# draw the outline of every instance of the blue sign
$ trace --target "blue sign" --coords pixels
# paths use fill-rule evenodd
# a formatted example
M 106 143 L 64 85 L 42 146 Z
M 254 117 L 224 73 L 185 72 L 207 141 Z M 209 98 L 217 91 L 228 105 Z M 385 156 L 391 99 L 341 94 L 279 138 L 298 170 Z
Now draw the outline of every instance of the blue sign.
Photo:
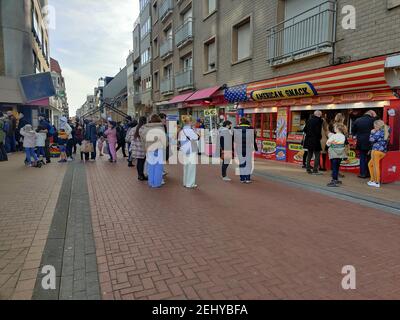
M 29 103 L 35 101 L 51 97 L 56 95 L 56 93 L 50 71 L 46 73 L 42 73 L 20 77 L 20 84 L 25 101 Z
M 286 161 L 287 157 L 287 151 L 285 147 L 277 147 L 276 150 L 276 160 L 281 161 Z
M 179 115 L 167 115 L 167 121 L 176 122 L 180 121 L 179 120 Z

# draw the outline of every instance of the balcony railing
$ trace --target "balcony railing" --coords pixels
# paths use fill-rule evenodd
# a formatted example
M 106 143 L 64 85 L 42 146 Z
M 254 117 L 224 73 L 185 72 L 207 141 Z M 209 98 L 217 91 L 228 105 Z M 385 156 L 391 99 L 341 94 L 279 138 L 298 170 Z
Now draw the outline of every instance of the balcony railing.
M 268 30 L 268 46 L 269 62 L 271 66 L 278 65 L 315 55 L 325 53 L 331 53 L 335 41 L 336 33 L 336 19 L 337 5 L 335 1 L 327 1 L 279 24 Z
M 173 41 L 172 37 L 171 37 L 166 40 L 160 45 L 160 57 L 161 59 L 165 59 L 169 57 L 169 56 L 173 54 Z
M 182 47 L 193 40 L 193 22 L 191 18 L 187 20 L 177 29 L 176 34 L 176 44 L 178 48 Z
M 162 22 L 164 22 L 169 16 L 169 15 L 173 13 L 173 1 L 171 0 L 164 0 L 160 7 L 159 12 L 159 17 Z
M 188 69 L 176 74 L 175 79 L 175 85 L 178 91 L 181 91 L 194 88 L 193 87 L 194 82 L 193 79 L 193 71 L 192 69 Z
M 173 79 L 171 78 L 166 78 L 162 80 L 160 84 L 160 92 L 164 95 L 168 94 L 172 94 L 174 90 L 173 87 Z

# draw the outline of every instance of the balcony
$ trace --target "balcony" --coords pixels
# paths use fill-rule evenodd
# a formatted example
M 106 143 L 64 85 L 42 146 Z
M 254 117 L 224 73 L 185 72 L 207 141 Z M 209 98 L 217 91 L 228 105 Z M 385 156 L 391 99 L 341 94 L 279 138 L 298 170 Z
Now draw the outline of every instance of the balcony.
M 187 20 L 177 29 L 175 37 L 176 41 L 176 45 L 179 49 L 190 43 L 193 41 L 193 21 L 191 18 Z
M 335 1 L 327 1 L 277 25 L 268 30 L 267 36 L 268 40 L 268 48 L 269 62 L 271 66 L 278 66 L 314 56 L 325 54 L 332 53 L 336 35 L 336 23 L 337 5 Z
M 160 7 L 159 12 L 159 19 L 164 23 L 173 12 L 173 1 L 171 0 L 164 0 Z
M 166 95 L 173 94 L 174 91 L 173 86 L 173 82 L 172 78 L 166 78 L 162 80 L 160 84 L 160 90 L 161 94 Z
M 175 79 L 175 85 L 178 91 L 182 91 L 186 90 L 191 89 L 194 87 L 193 75 L 193 71 L 192 69 L 188 69 L 176 74 Z
M 168 57 L 172 56 L 173 52 L 173 41 L 172 37 L 171 37 L 166 40 L 160 45 L 160 58 L 163 60 L 167 59 Z
M 141 72 L 140 68 L 137 68 L 133 73 L 133 79 L 134 81 L 138 81 L 141 77 Z

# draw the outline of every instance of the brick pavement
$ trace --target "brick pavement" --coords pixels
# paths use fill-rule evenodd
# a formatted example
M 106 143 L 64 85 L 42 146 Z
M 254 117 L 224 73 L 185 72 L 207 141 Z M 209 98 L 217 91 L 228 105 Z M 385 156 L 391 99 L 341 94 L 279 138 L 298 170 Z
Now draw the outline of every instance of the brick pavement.
M 256 177 L 254 185 L 242 185 L 237 182 L 225 183 L 219 179 L 219 167 L 199 167 L 198 190 L 186 190 L 181 187 L 181 167 L 169 167 L 168 183 L 162 190 L 152 190 L 136 180 L 136 172 L 121 162 L 115 166 L 103 161 L 87 167 L 89 190 L 101 290 L 103 299 L 330 299 L 400 299 L 399 217 L 375 209 Z M 357 290 L 349 292 L 341 289 L 341 270 L 344 265 L 355 265 L 357 272 Z
M 0 164 L 0 282 L 0 299 L 31 299 L 41 258 L 46 241 L 65 171 L 65 167 L 61 167 L 56 164 L 52 164 L 40 169 L 23 167 L 23 154 L 9 156 L 11 161 Z

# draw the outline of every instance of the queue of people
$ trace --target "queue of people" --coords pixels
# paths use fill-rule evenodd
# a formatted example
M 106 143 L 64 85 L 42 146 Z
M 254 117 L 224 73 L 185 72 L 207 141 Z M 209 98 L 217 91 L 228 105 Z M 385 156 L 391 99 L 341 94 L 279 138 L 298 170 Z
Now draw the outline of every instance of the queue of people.
M 329 187 L 339 187 L 342 183 L 341 178 L 345 177 L 340 172 L 341 162 L 348 159 L 349 147 L 349 131 L 345 124 L 345 118 L 341 113 L 337 114 L 333 122 L 329 124 L 322 116 L 322 111 L 315 111 L 306 124 L 303 130 L 305 136 L 303 146 L 306 152 L 304 157 L 303 164 L 308 173 L 314 175 L 322 175 L 321 171 L 326 171 L 326 153 L 330 160 L 332 171 L 332 180 L 328 184 Z M 371 110 L 355 121 L 352 127 L 352 135 L 357 139 L 357 149 L 360 155 L 360 173 L 358 177 L 362 179 L 367 179 L 371 178 L 367 184 L 372 187 L 381 188 L 380 165 L 381 161 L 385 156 L 388 151 L 388 147 L 390 134 L 390 129 L 382 120 L 378 119 L 376 112 Z M 311 163 L 314 158 L 314 163 L 312 167 Z M 320 161 L 322 157 L 322 164 Z

